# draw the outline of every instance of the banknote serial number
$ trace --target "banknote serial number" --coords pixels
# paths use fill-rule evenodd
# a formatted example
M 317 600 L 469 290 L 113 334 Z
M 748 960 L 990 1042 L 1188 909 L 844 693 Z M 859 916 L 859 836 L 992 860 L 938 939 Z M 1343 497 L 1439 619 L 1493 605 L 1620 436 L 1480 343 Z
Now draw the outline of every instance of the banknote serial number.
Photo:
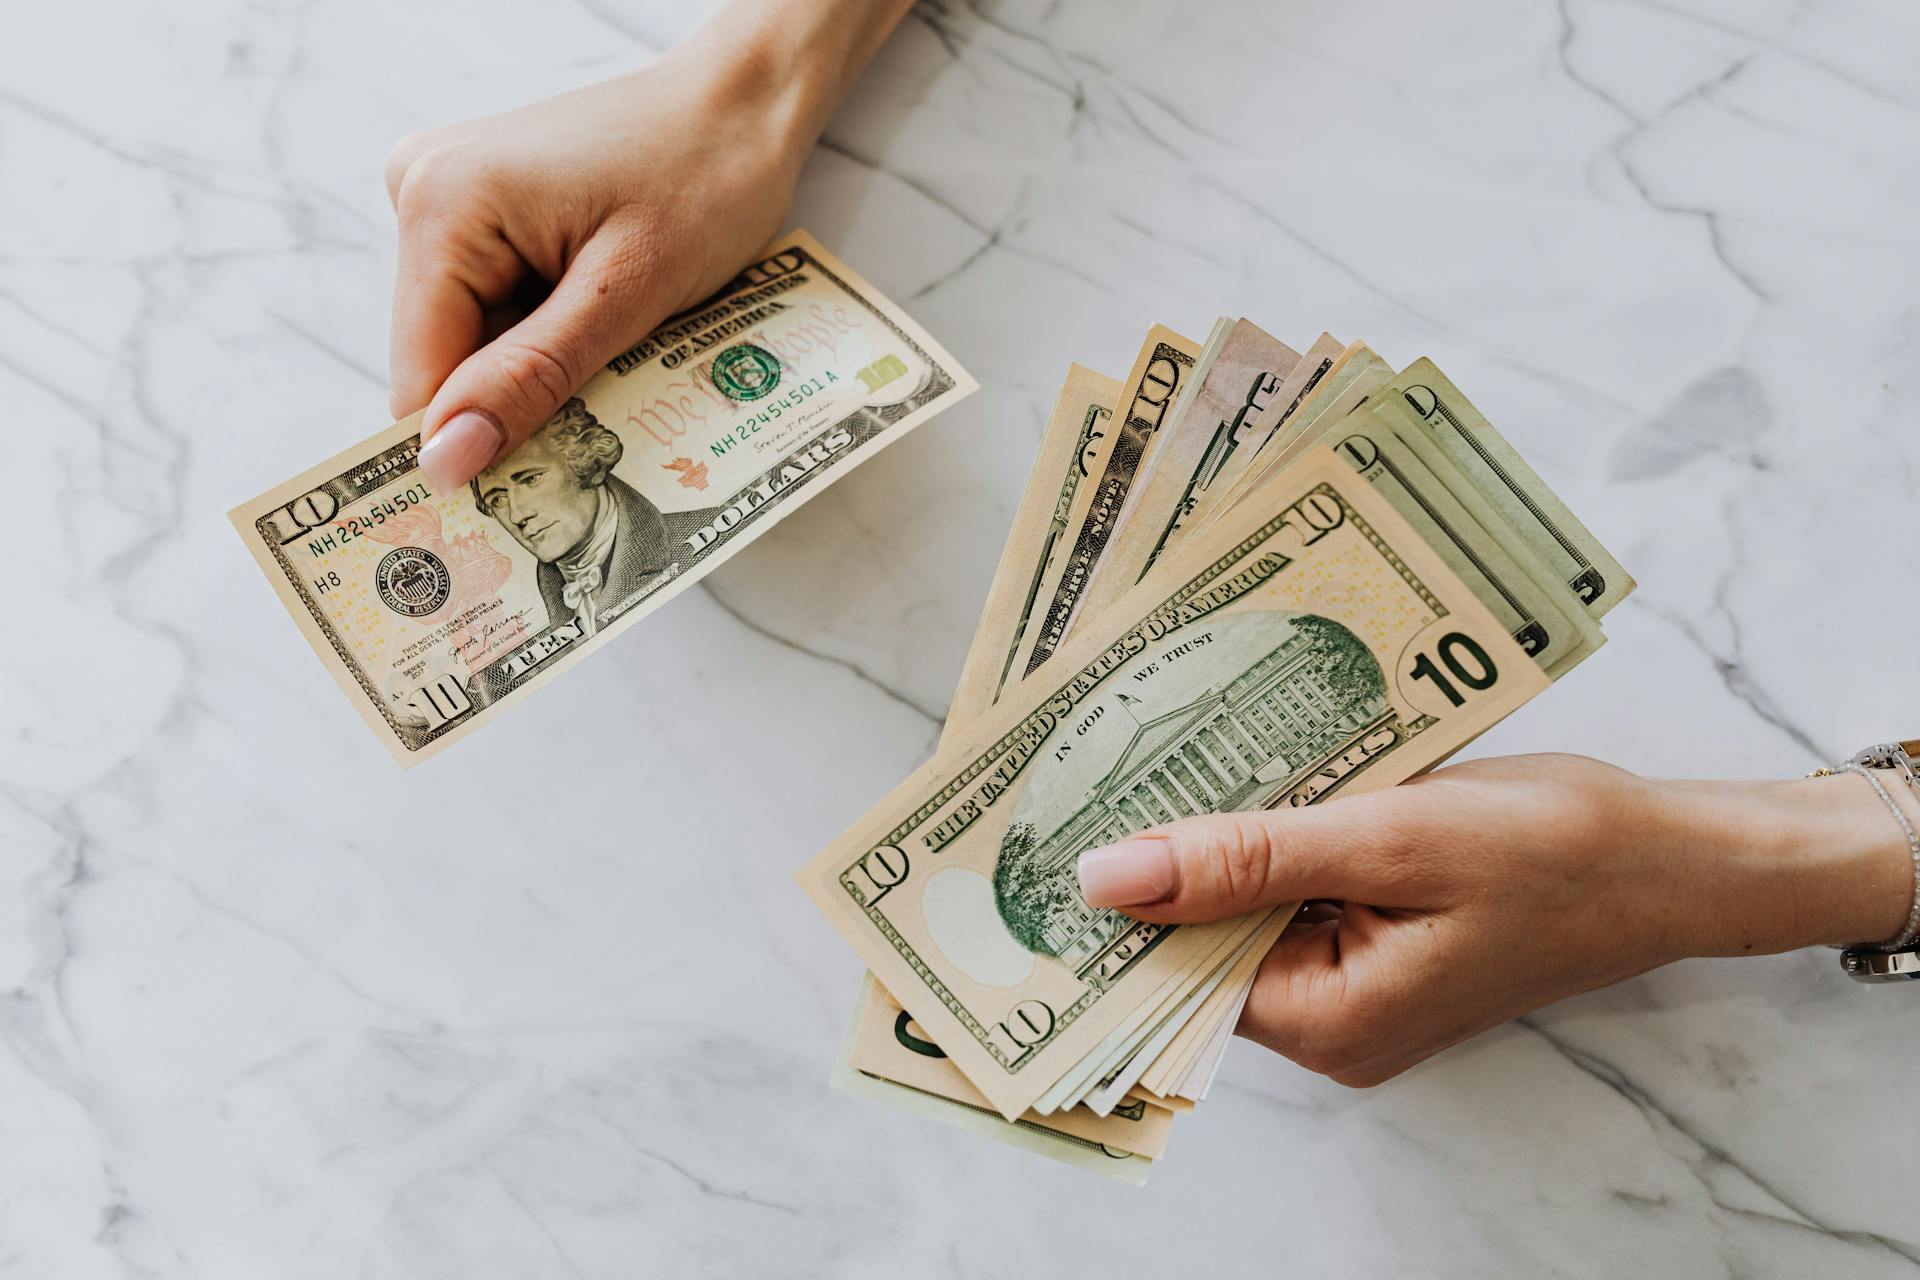
M 779 420 L 786 412 L 795 408 L 841 380 L 831 370 L 800 384 L 736 426 L 726 434 L 711 442 L 708 447 L 713 456 L 722 456 Z
M 334 527 L 316 537 L 309 537 L 306 546 L 311 556 L 317 559 L 356 538 L 364 536 L 412 507 L 425 501 L 432 495 L 425 484 L 416 484 L 403 491 L 371 503 L 362 514 L 335 517 Z

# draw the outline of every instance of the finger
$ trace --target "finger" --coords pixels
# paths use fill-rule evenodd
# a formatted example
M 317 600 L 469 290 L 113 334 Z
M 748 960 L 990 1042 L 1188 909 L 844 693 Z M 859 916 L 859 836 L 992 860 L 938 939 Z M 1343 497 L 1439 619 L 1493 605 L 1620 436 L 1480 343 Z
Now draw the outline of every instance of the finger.
M 1496 1022 L 1476 1013 L 1461 1018 L 1457 967 L 1446 962 L 1452 945 L 1442 924 L 1420 912 L 1384 912 L 1349 902 L 1338 921 L 1291 926 L 1263 962 L 1242 1012 L 1238 1033 L 1350 1088 L 1382 1083 L 1443 1048 Z
M 419 460 L 430 481 L 442 492 L 466 483 L 497 458 L 510 452 L 542 426 L 595 370 L 663 320 L 671 307 L 649 296 L 642 278 L 607 236 L 587 242 L 547 299 L 521 322 L 459 363 L 433 397 L 422 422 L 423 445 Z
M 430 173 L 411 180 L 400 208 L 399 239 L 390 352 L 391 406 L 396 420 L 424 407 L 459 364 L 482 345 L 491 311 L 511 296 L 527 274 L 526 265 L 490 219 L 463 206 L 451 189 L 454 180 L 435 180 Z
M 1291 926 L 1261 964 L 1235 1031 L 1311 1071 L 1350 1086 L 1365 1087 L 1385 1080 L 1419 1058 L 1408 1056 L 1408 1023 L 1399 994 L 1355 960 L 1373 946 L 1383 918 L 1364 906 L 1350 907 L 1341 920 Z
M 412 243 L 402 236 L 395 288 L 390 350 L 390 409 L 396 421 L 425 406 L 449 374 L 481 344 L 488 305 L 437 248 Z
M 1293 924 L 1264 958 L 1240 1015 L 1236 1033 L 1296 1061 L 1312 1056 L 1317 1043 L 1326 1037 L 1330 1011 L 1338 1008 L 1340 993 L 1338 922 Z
M 1409 791 L 1391 790 L 1300 809 L 1208 815 L 1157 827 L 1081 856 L 1078 873 L 1083 896 L 1092 907 L 1118 907 L 1141 919 L 1158 923 L 1209 921 L 1304 899 L 1327 898 L 1401 906 L 1403 879 L 1419 830 L 1407 817 L 1417 804 Z
M 404 135 L 391 149 L 384 165 L 384 178 L 391 204 L 398 210 L 402 183 L 413 162 L 428 149 L 430 134 L 424 130 Z
M 485 192 L 484 178 L 470 166 L 432 149 L 425 135 L 412 135 L 397 145 L 389 161 L 388 176 L 395 202 L 399 235 L 390 356 L 391 409 L 397 420 L 423 407 L 457 366 L 482 345 L 491 310 L 508 300 L 529 273 L 525 262 L 503 234 L 489 204 L 476 202 L 476 193 Z

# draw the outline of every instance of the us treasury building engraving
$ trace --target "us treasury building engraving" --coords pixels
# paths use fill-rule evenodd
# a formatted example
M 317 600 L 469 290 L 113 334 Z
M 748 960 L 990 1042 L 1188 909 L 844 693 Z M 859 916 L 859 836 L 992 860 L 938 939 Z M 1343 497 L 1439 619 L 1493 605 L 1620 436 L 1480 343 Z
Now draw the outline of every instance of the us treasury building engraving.
M 1034 953 L 1056 957 L 1082 973 L 1096 963 L 1109 942 L 1134 926 L 1130 917 L 1088 907 L 1078 893 L 1075 866 L 1080 852 L 1158 824 L 1197 814 L 1246 808 L 1390 716 L 1382 671 L 1364 645 L 1342 625 L 1317 615 L 1270 615 L 1230 620 L 1168 648 L 1141 671 L 1133 693 L 1116 692 L 1089 710 L 1072 753 L 1045 758 L 1002 843 L 994 875 L 995 903 L 1011 937 Z

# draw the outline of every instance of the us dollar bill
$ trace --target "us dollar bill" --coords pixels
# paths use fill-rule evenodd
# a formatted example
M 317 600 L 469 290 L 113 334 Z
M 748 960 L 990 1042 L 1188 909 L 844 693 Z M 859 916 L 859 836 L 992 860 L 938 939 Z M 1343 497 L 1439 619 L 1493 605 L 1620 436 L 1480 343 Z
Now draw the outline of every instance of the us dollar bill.
M 1278 470 L 1305 448 L 1300 443 L 1320 436 L 1327 424 L 1337 421 L 1380 390 L 1393 375 L 1392 367 L 1363 342 L 1352 343 L 1339 361 L 1269 438 L 1261 460 L 1226 497 L 1229 504 L 1252 492 L 1269 469 Z
M 1004 1118 L 1016 1119 L 1089 1059 L 1100 1064 L 1156 1030 L 1202 981 L 1217 980 L 1263 919 L 1170 928 L 1087 907 L 1076 890 L 1078 853 L 1150 825 L 1200 812 L 1301 805 L 1401 781 L 1447 756 L 1547 685 L 1545 676 L 1424 543 L 1352 469 L 1325 449 L 1306 454 L 1214 542 L 1185 549 L 1107 611 L 1113 625 L 1065 644 L 1043 678 L 1011 690 L 968 738 L 947 746 L 799 873 L 799 881 L 884 986 Z
M 1392 368 L 1363 343 L 1357 342 L 1346 348 L 1312 387 L 1304 388 L 1290 405 L 1283 419 L 1270 425 L 1271 430 L 1263 439 L 1258 460 L 1220 493 L 1211 496 L 1216 499 L 1190 522 L 1189 529 L 1200 530 L 1225 516 L 1240 501 L 1287 467 L 1296 457 L 1320 442 L 1328 428 L 1379 392 L 1393 376 Z
M 1423 448 L 1415 428 L 1404 426 L 1389 403 L 1380 411 L 1333 423 L 1325 437 L 1338 455 L 1354 467 L 1435 550 L 1484 607 L 1505 626 L 1512 639 L 1549 674 L 1556 676 L 1604 643 L 1600 629 L 1551 578 L 1459 472 L 1434 447 Z
M 1028 484 L 1018 508 L 948 711 L 942 737 L 957 732 L 997 701 L 1024 646 L 1047 586 L 1058 582 L 1060 566 L 1070 546 L 1068 536 L 1078 496 L 1104 466 L 1113 446 L 1112 420 L 1120 383 L 1075 363 L 1056 398 Z
M 1245 954 L 1264 930 L 1276 936 L 1297 908 L 1295 903 L 1232 923 L 1233 927 L 1220 930 L 1216 945 L 1206 952 L 1204 959 L 1172 975 L 1032 1105 L 1043 1116 L 1060 1108 L 1083 1104 L 1098 1109 L 1100 1096 L 1111 1088 L 1125 1087 L 1120 1077 L 1148 1063 L 1168 1043 L 1168 1037 L 1192 1019 L 1201 1005 L 1226 982 L 1237 959 Z
M 1509 622 L 1514 639 L 1555 679 L 1604 644 L 1603 633 L 1482 487 L 1453 464 L 1439 439 L 1419 426 L 1403 396 L 1383 394 L 1397 375 L 1363 343 L 1360 352 L 1341 369 L 1324 378 L 1320 388 L 1294 415 L 1256 482 L 1283 469 L 1307 449 L 1330 443 L 1389 499 L 1494 615 Z
M 997 1125 L 1008 1123 L 989 1108 L 985 1100 L 934 1041 L 929 1040 L 904 1009 L 869 974 L 850 1043 L 849 1064 L 862 1073 L 985 1111 Z M 1172 1123 L 1172 1112 L 1138 1099 L 1122 1099 L 1104 1115 L 1076 1106 L 1045 1117 L 1029 1112 L 1014 1122 L 1094 1145 L 1110 1152 L 1126 1152 L 1154 1159 L 1164 1154 Z
M 1270 457 L 1266 447 L 1276 432 L 1281 431 L 1343 359 L 1347 348 L 1325 331 L 1314 340 L 1274 393 L 1267 397 L 1251 422 L 1244 428 L 1242 444 L 1232 452 L 1193 503 L 1193 508 L 1174 536 L 1212 521 L 1231 507 L 1244 490 L 1242 482 Z
M 1151 445 L 1137 467 L 1125 501 L 1114 519 L 1110 542 L 1116 549 L 1130 523 L 1138 516 L 1140 504 L 1154 484 L 1154 476 L 1166 465 L 1169 448 L 1178 453 L 1184 441 L 1179 429 L 1203 380 L 1232 332 L 1234 321 L 1229 317 L 1219 317 L 1213 325 L 1182 385 L 1169 404 Z
M 1498 508 L 1507 521 L 1554 571 L 1594 618 L 1600 618 L 1636 585 L 1617 561 L 1457 387 L 1428 359 L 1421 359 L 1396 376 L 1383 393 L 1400 401 L 1453 461 Z
M 1278 940 L 1294 910 L 1271 912 L 1258 931 L 1243 941 L 1216 980 L 1193 989 L 1152 1034 L 1128 1049 L 1116 1063 L 1103 1067 L 1096 1077 L 1074 1091 L 1075 1110 L 1086 1110 L 1103 1117 L 1134 1090 L 1145 1073 L 1165 1055 L 1174 1051 L 1182 1033 L 1191 1028 L 1210 1036 L 1213 1029 L 1209 1023 L 1203 1029 L 1197 1024 L 1203 1010 L 1219 993 L 1235 982 L 1250 984 L 1259 962 Z
M 868 1000 L 877 990 L 870 980 L 863 984 L 829 1082 L 847 1093 L 1106 1177 L 1138 1186 L 1146 1184 L 1154 1162 L 1151 1158 L 1046 1127 L 1024 1117 L 1011 1123 L 986 1106 L 954 1099 L 858 1070 L 851 1064 L 856 1036 L 868 1015 Z
M 1209 441 L 1157 535 L 1142 523 L 1123 525 L 1090 584 L 1074 627 L 1082 627 L 1185 539 L 1229 516 L 1238 501 L 1280 472 L 1278 440 L 1297 441 L 1320 416 L 1341 417 L 1392 374 L 1362 343 L 1344 349 L 1327 333 L 1315 341 L 1310 361 L 1243 320 L 1226 335 L 1217 334 L 1195 375 L 1196 390 L 1171 428 L 1163 432 L 1156 463 L 1178 454 L 1190 460 L 1200 437 Z M 1162 1059 L 1183 1054 L 1196 1037 L 1208 1041 L 1211 1056 L 1200 1067 L 1203 1081 L 1211 1079 L 1227 1040 L 1209 1020 L 1229 1007 L 1235 1018 L 1252 988 L 1253 968 L 1228 977 L 1174 1042 L 1150 1062 L 1156 1071 Z M 1210 434 L 1201 429 L 1211 408 L 1224 415 L 1231 405 L 1230 392 L 1245 374 L 1234 366 L 1248 363 L 1255 368 L 1231 420 L 1221 417 Z M 1144 1032 L 1112 1051 L 1123 1057 L 1147 1038 Z M 1164 493 L 1156 499 L 1142 494 L 1142 506 L 1159 510 L 1168 507 Z M 1251 466 L 1254 453 L 1269 461 Z M 1289 446 L 1288 461 L 1301 451 Z
M 966 735 L 1001 694 L 1045 586 L 1056 582 L 1078 493 L 1103 467 L 1113 443 L 1112 417 L 1120 383 L 1076 364 L 1071 367 L 1050 413 L 1036 462 L 1016 514 L 942 729 L 942 742 Z M 866 1079 L 862 1091 L 877 1100 L 1129 1180 L 1141 1161 L 1114 1161 L 1123 1152 L 1153 1158 L 1163 1152 L 1171 1113 L 1158 1107 L 1120 1106 L 1110 1118 L 1071 1108 L 1052 1118 L 1030 1113 L 1013 1122 L 998 1116 L 938 1047 L 922 1035 L 896 1002 L 870 974 L 865 975 L 845 1043 L 844 1068 Z M 958 1110 L 937 1107 L 940 1099 Z
M 1063 642 L 1088 584 L 1098 570 L 1137 471 L 1143 463 L 1168 412 L 1182 390 L 1200 352 L 1199 345 L 1162 325 L 1152 327 L 1121 387 L 1114 428 L 1114 441 L 1098 480 L 1089 486 L 1057 579 L 1031 629 L 1031 635 L 1015 664 L 1022 679 L 1048 660 Z
M 1204 353 L 1192 376 L 1192 392 L 1162 434 L 1149 471 L 1136 487 L 1136 494 L 1081 608 L 1094 615 L 1127 591 L 1152 567 L 1252 431 L 1253 426 L 1302 356 L 1243 317 L 1229 324 L 1220 341 Z
M 1392 367 L 1367 348 L 1350 368 L 1351 376 L 1337 379 L 1330 375 L 1294 416 L 1298 423 L 1290 422 L 1280 433 L 1285 440 L 1267 451 L 1269 455 L 1242 483 L 1245 493 L 1251 491 L 1282 470 L 1303 452 L 1317 444 L 1343 419 L 1362 408 L 1381 392 L 1393 375 Z
M 597 372 L 529 441 L 458 492 L 436 493 L 419 468 L 419 414 L 232 510 L 230 519 L 313 649 L 396 760 L 411 765 L 464 736 L 684 590 L 875 453 L 977 388 L 973 379 L 916 323 L 802 231 L 778 241 L 713 297 L 673 318 Z
M 993 705 L 1007 681 L 1044 587 L 1056 583 L 1079 493 L 1100 472 L 1113 446 L 1112 418 L 1120 383 L 1076 364 L 1071 367 L 1049 416 L 1036 462 L 1013 522 L 942 729 L 942 741 L 968 735 L 976 719 Z M 1154 1107 L 1149 1115 L 1118 1108 L 1118 1121 L 1070 1109 L 1057 1119 L 1028 1114 L 1013 1122 L 998 1116 L 933 1042 L 924 1039 L 882 985 L 866 974 L 847 1035 L 841 1081 L 876 1100 L 1131 1181 L 1143 1160 L 1113 1161 L 1123 1151 L 1155 1157 L 1164 1149 L 1168 1112 Z
M 1323 334 L 1314 347 L 1320 360 L 1308 369 L 1306 357 L 1295 360 L 1298 377 L 1289 376 L 1257 404 L 1253 423 L 1243 425 L 1247 450 L 1258 450 L 1263 461 L 1237 473 L 1238 479 L 1224 479 L 1225 464 L 1245 452 L 1237 449 L 1223 457 L 1207 483 L 1196 488 L 1184 514 L 1167 524 L 1152 549 L 1154 559 L 1139 567 L 1146 544 L 1128 536 L 1141 531 L 1122 529 L 1116 549 L 1103 559 L 1086 593 L 1086 602 L 1076 620 L 1077 628 L 1145 575 L 1159 557 L 1232 515 L 1240 501 L 1280 474 L 1282 449 L 1274 442 L 1284 437 L 1290 441 L 1284 452 L 1288 462 L 1304 451 L 1303 433 L 1309 440 L 1320 433 L 1305 429 L 1307 423 L 1339 419 L 1391 377 L 1393 371 L 1360 343 L 1339 351 L 1331 338 Z M 1277 411 L 1274 401 L 1285 394 L 1286 404 Z
M 1139 1088 L 1153 1095 L 1169 1095 L 1194 1100 L 1201 1100 L 1219 1065 L 1260 968 L 1271 948 L 1256 939 L 1232 975 L 1213 993 L 1170 1048 L 1157 1059 L 1147 1077 L 1143 1077 Z M 1269 922 L 1278 925 L 1275 939 L 1291 920 L 1286 919 Z

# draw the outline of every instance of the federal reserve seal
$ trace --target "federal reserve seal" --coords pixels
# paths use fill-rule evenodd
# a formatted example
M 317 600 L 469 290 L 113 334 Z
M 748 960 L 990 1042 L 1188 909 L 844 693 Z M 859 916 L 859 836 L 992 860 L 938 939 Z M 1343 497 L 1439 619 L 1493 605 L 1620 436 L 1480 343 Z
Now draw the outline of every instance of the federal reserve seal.
M 399 547 L 385 554 L 375 567 L 374 580 L 379 597 L 393 611 L 406 617 L 420 617 L 433 613 L 448 601 L 451 591 L 451 573 L 441 559 L 425 549 L 414 547 Z
M 715 357 L 712 367 L 712 375 L 715 386 L 730 399 L 736 402 L 746 402 L 763 398 L 775 389 L 780 379 L 780 367 L 777 358 L 765 349 L 749 343 L 742 343 L 729 348 Z

